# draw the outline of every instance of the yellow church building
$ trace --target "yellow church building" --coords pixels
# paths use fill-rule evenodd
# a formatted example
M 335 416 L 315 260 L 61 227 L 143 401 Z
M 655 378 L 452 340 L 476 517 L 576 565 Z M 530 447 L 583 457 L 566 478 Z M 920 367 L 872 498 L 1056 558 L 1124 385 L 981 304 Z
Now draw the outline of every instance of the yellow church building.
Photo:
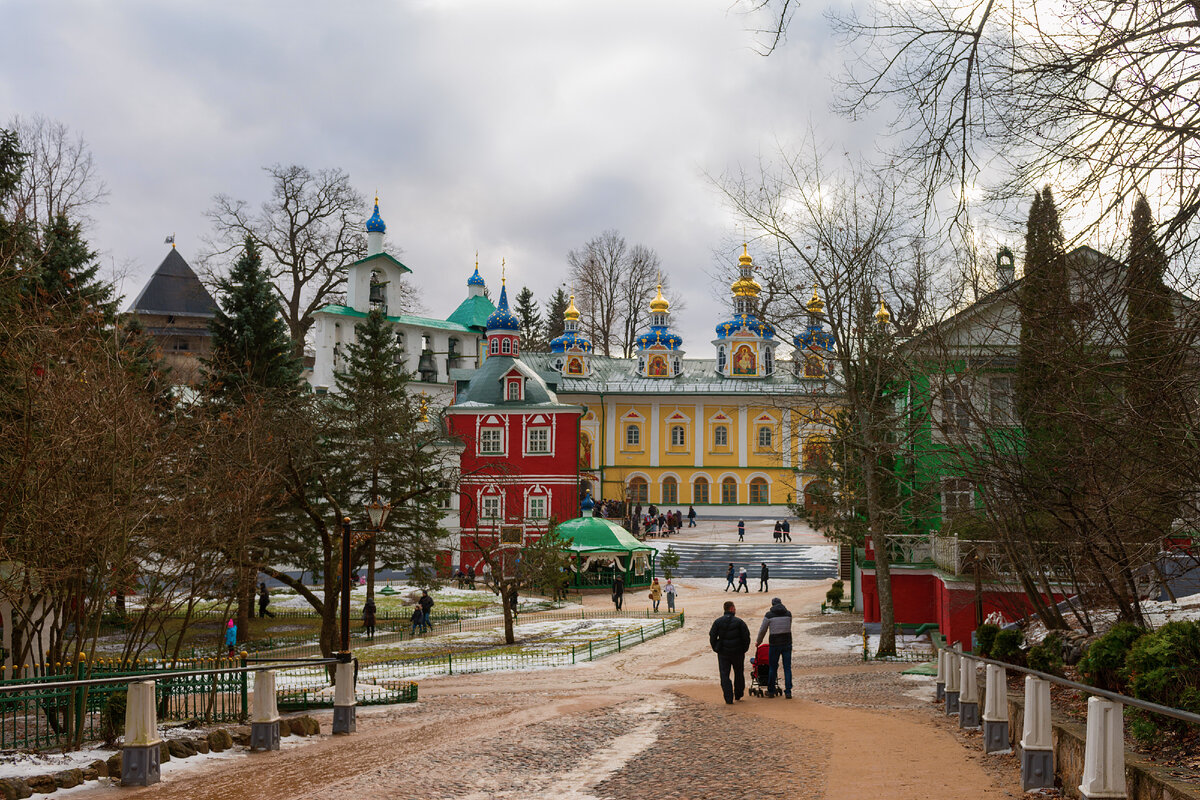
M 650 303 L 650 329 L 638 337 L 635 359 L 599 356 L 580 329 L 580 315 L 572 298 L 564 317 L 564 334 L 551 342 L 550 353 L 526 353 L 522 359 L 544 375 L 562 402 L 582 406 L 580 462 L 581 478 L 597 499 L 622 499 L 667 507 L 694 505 L 699 515 L 711 517 L 784 517 L 790 503 L 810 501 L 813 460 L 825 457 L 830 415 L 837 406 L 831 359 L 832 337 L 822 326 L 823 304 L 814 290 L 807 330 L 794 338 L 791 360 L 776 359 L 778 341 L 774 327 L 756 314 L 760 285 L 753 279 L 753 260 L 744 246 L 737 279 L 732 285 L 733 317 L 715 326 L 714 358 L 685 358 L 682 338 L 670 330 L 670 305 L 660 292 Z

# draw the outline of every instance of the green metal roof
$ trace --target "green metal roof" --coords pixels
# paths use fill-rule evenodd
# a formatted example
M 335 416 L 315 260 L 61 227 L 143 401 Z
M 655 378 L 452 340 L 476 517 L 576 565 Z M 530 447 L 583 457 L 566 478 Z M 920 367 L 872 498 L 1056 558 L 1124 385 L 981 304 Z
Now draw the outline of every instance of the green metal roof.
M 458 323 L 432 318 L 428 318 L 410 315 L 386 316 L 387 321 L 402 324 L 439 329 L 472 334 L 477 333 L 472 329 Z M 321 308 L 318 313 L 327 313 L 358 318 L 365 318 L 367 313 L 346 306 L 331 304 Z
M 637 551 L 653 551 L 654 548 L 639 541 L 621 526 L 605 518 L 586 516 L 560 523 L 554 530 L 561 539 L 571 539 L 572 543 L 569 549 L 579 552 L 604 553 L 627 553 Z
M 411 273 L 412 270 L 395 258 L 386 253 L 379 253 L 365 257 L 355 262 L 352 266 L 367 263 L 376 260 L 385 260 L 391 263 L 406 273 Z
M 471 328 L 477 328 L 481 330 L 486 330 L 487 318 L 497 310 L 493 304 L 486 296 L 478 295 L 465 299 L 447 319 L 448 321 Z
M 455 402 L 449 410 L 462 406 L 472 407 L 493 406 L 506 408 L 514 406 L 569 407 L 559 402 L 557 398 L 540 375 L 519 359 L 509 356 L 498 355 L 488 357 L 481 366 L 469 372 L 469 383 L 459 379 Z M 525 378 L 524 399 L 520 401 L 507 401 L 502 378 L 515 369 Z M 455 369 L 455 374 L 461 373 Z

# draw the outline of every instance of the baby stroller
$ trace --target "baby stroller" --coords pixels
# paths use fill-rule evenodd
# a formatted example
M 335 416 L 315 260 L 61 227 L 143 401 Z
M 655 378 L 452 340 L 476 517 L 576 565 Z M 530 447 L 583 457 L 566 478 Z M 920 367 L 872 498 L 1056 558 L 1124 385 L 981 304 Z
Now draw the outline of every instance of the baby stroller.
M 749 692 L 752 696 L 767 697 L 770 689 L 769 680 L 769 643 L 763 643 L 757 647 L 755 655 L 750 659 L 751 669 L 751 685 Z

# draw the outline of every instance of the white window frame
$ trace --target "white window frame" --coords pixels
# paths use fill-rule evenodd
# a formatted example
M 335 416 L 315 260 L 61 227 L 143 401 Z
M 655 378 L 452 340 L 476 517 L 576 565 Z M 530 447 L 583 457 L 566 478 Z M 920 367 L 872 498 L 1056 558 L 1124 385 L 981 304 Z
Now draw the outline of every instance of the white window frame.
M 757 447 L 760 450 L 771 450 L 773 447 L 773 431 L 771 425 L 759 425 L 756 433 Z
M 510 339 L 506 338 L 502 340 L 501 347 L 501 354 L 506 355 L 511 354 L 511 344 Z
M 538 426 L 526 428 L 526 455 L 549 455 L 552 453 L 551 442 L 551 430 L 549 426 Z M 541 439 L 542 448 L 535 448 L 535 434 L 537 439 Z
M 526 517 L 532 519 L 544 519 L 548 518 L 548 499 L 546 495 L 542 494 L 530 495 L 527 499 Z M 541 513 L 536 513 L 539 509 Z
M 523 392 L 522 381 L 518 379 L 507 379 L 505 389 L 505 399 L 508 401 L 519 401 L 523 400 Z
M 941 418 L 943 430 L 948 433 L 967 434 L 971 429 L 971 402 L 969 388 L 965 383 L 958 382 L 949 384 L 944 388 L 941 399 L 942 411 Z
M 641 449 L 641 426 L 636 423 L 627 423 L 625 430 L 625 449 Z
M 504 429 L 500 427 L 485 427 L 480 429 L 478 454 L 483 455 L 503 455 L 505 452 L 504 441 Z M 499 448 L 491 449 L 485 446 L 494 439 Z M 494 438 L 491 434 L 495 434 Z
M 716 424 L 713 429 L 713 448 L 725 448 L 729 447 L 728 441 L 728 426 L 724 424 Z
M 958 514 L 973 512 L 975 508 L 974 497 L 974 486 L 968 479 L 956 477 L 947 477 L 942 479 L 941 488 L 942 513 L 944 518 L 950 518 Z
M 503 509 L 502 496 L 498 494 L 486 494 L 481 497 L 480 506 L 480 520 L 502 519 Z M 494 507 L 494 513 L 489 513 L 489 507 Z
M 687 444 L 687 438 L 686 427 L 681 424 L 673 424 L 670 428 L 670 446 L 674 448 L 684 448 Z
M 488 350 L 491 355 L 497 355 L 499 352 L 499 341 L 496 339 L 492 339 L 489 344 Z
M 1009 374 L 1005 375 L 994 375 L 989 380 L 989 415 L 991 424 L 1005 426 L 1015 424 L 1016 415 L 1015 400 L 1015 375 Z

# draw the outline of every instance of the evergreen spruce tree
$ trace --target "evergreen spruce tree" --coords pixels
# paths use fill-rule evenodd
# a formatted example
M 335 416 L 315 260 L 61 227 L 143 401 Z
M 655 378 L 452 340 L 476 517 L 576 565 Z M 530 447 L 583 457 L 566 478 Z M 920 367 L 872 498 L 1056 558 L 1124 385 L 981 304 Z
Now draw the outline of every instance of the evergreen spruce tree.
M 26 302 L 31 306 L 75 318 L 92 315 L 95 320 L 105 326 L 114 323 L 117 307 L 113 284 L 98 279 L 99 265 L 95 252 L 90 249 L 82 236 L 81 226 L 70 222 L 65 215 L 59 214 L 45 227 L 41 252 L 36 254 L 36 263 L 30 265 L 23 289 Z
M 408 390 L 409 376 L 398 366 L 404 359 L 393 330 L 381 312 L 375 310 L 356 328 L 356 341 L 347 346 L 344 370 L 336 374 L 336 392 L 328 397 L 324 412 L 326 440 L 330 459 L 326 485 L 333 488 L 343 509 L 358 508 L 376 496 L 393 505 L 385 530 L 367 552 L 368 592 L 372 592 L 376 552 L 386 567 L 409 569 L 418 585 L 429 586 L 436 578 L 436 559 L 443 505 L 450 492 L 450 480 L 443 467 L 443 451 L 438 448 L 439 428 L 428 420 L 427 399 Z
M 122 362 L 126 370 L 143 390 L 149 395 L 160 410 L 166 410 L 172 405 L 173 397 L 170 382 L 170 368 L 162 357 L 161 349 L 153 337 L 148 334 L 136 316 L 128 315 L 122 321 L 117 333 Z
M 206 389 L 216 398 L 236 402 L 249 394 L 278 391 L 290 393 L 298 390 L 302 367 L 300 360 L 294 356 L 287 326 L 280 315 L 277 296 L 262 265 L 259 251 L 253 240 L 247 237 L 243 254 L 233 266 L 228 276 L 218 281 L 218 308 L 210 326 L 213 350 L 203 364 Z
M 543 337 L 544 325 L 533 292 L 527 287 L 523 287 L 516 297 L 515 311 L 520 324 L 521 342 L 520 344 L 522 351 L 534 351 L 544 349 L 544 341 Z
M 1071 351 L 1072 327 L 1069 309 L 1070 300 L 1064 238 L 1051 191 L 1048 186 L 1034 196 L 1027 224 L 1025 247 L 1025 272 L 1018 300 L 1021 325 L 1016 380 L 1016 404 L 1026 441 L 1028 467 L 1035 493 L 1054 485 L 1063 467 L 1064 446 L 1067 437 L 1062 424 L 1064 410 L 1071 400 L 1071 384 L 1066 355 Z
M 559 287 L 548 303 L 546 314 L 546 342 L 563 335 L 564 330 L 563 323 L 563 318 L 569 303 L 568 295 Z

